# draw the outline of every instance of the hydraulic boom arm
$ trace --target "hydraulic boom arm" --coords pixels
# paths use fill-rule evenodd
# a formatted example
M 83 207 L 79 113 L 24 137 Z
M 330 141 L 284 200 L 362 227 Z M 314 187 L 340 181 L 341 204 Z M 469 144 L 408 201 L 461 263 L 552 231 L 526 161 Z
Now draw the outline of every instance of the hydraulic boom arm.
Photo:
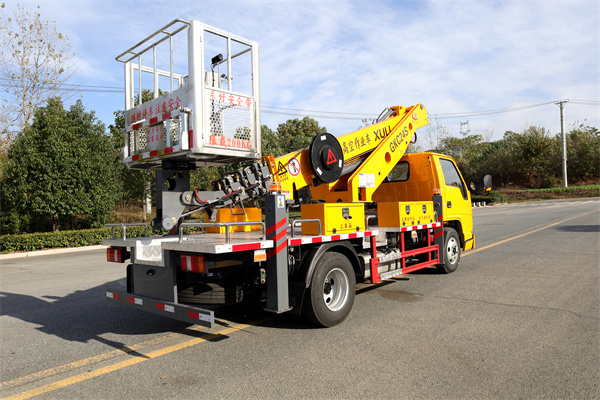
M 373 193 L 405 153 L 416 130 L 428 123 L 426 110 L 421 103 L 407 108 L 400 106 L 391 107 L 383 118 L 375 124 L 336 138 L 328 134 L 319 135 L 314 139 L 309 148 L 285 155 L 276 159 L 269 164 L 274 181 L 281 182 L 283 191 L 290 194 L 296 201 L 305 202 L 311 198 L 333 202 L 370 202 Z

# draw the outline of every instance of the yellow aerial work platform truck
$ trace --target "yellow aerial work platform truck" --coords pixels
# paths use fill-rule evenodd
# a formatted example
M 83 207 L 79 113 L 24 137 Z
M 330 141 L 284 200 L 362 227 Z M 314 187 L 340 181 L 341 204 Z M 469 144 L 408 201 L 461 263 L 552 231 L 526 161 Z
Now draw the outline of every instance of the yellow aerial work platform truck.
M 124 132 L 123 162 L 131 169 L 156 169 L 156 215 L 151 228 L 169 231 L 169 235 L 127 239 L 127 228 L 133 224 L 112 224 L 113 238 L 106 240 L 108 261 L 127 264 L 127 290 L 107 290 L 108 301 L 213 328 L 215 311 L 201 307 L 207 304 L 233 304 L 266 298 L 265 309 L 277 313 L 290 312 L 305 316 L 311 323 L 327 327 L 341 323 L 350 312 L 354 302 L 357 282 L 378 282 L 427 267 L 449 274 L 457 269 L 461 252 L 475 247 L 470 196 L 465 182 L 451 157 L 433 153 L 405 154 L 410 142 L 417 139 L 415 131 L 428 123 L 424 105 L 387 107 L 372 125 L 339 137 L 326 133 L 317 135 L 308 147 L 277 158 L 260 153 L 260 105 L 257 43 L 195 21 L 175 20 L 117 57 L 125 66 L 126 126 Z M 204 191 L 190 188 L 190 170 L 246 161 L 240 170 L 212 182 L 213 190 Z M 153 87 L 154 99 L 141 103 L 143 86 Z M 177 38 L 187 51 L 187 60 L 173 50 Z M 164 94 L 159 90 L 161 81 L 169 86 Z M 168 56 L 160 59 L 158 51 L 166 49 Z M 202 228 L 199 232 L 189 234 L 189 227 Z M 289 217 L 293 210 L 299 210 L 299 216 Z M 205 218 L 191 221 L 194 214 Z M 115 234 L 116 228 L 122 229 L 121 237 Z

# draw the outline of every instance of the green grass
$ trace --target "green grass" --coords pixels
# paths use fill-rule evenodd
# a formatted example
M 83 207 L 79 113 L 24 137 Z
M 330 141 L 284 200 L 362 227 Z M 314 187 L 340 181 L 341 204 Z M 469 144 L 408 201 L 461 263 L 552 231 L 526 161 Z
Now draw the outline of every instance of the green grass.
M 541 192 L 560 192 L 565 191 L 586 190 L 584 191 L 590 190 L 595 191 L 600 195 L 600 185 L 585 185 L 583 186 L 576 186 L 562 187 L 552 188 L 534 189 L 530 189 L 514 190 L 514 192 L 521 193 L 525 193 L 532 192 L 530 193 Z
M 576 186 L 538 189 L 506 189 L 494 190 L 487 196 L 476 195 L 471 197 L 473 202 L 486 202 L 486 204 L 500 204 L 533 201 L 576 198 L 596 197 L 600 197 L 600 185 L 583 185 L 581 186 Z

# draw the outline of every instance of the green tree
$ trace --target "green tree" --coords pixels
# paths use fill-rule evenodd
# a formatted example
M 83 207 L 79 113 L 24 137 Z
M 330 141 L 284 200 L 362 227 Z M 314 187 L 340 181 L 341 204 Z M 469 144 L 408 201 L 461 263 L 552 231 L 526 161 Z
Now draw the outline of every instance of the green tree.
M 531 126 L 520 133 L 509 131 L 505 132 L 503 139 L 483 146 L 479 155 L 469 162 L 477 167 L 476 179 L 480 180 L 485 174 L 491 174 L 494 178 L 495 185 L 519 185 L 532 188 L 551 187 L 557 185 L 560 168 L 560 163 L 553 162 L 559 151 L 559 143 L 555 138 L 551 137 L 546 129 L 542 127 Z
M 265 125 L 261 125 L 261 151 L 262 155 L 272 155 L 275 157 L 285 154 L 282 149 L 278 140 L 275 132 Z
M 93 112 L 86 112 L 80 100 L 66 111 L 60 98 L 49 98 L 45 107 L 40 107 L 36 110 L 32 125 L 25 128 L 10 145 L 2 181 L 2 224 L 4 233 L 12 233 L 93 227 L 101 226 L 113 208 L 118 190 L 117 158 L 110 137 L 105 134 L 105 126 L 97 120 Z
M 580 125 L 580 126 L 571 130 L 567 137 L 567 158 L 568 178 L 572 181 L 588 181 L 594 179 L 597 181 L 600 176 L 600 131 L 594 127 Z
M 67 98 L 74 87 L 66 87 L 65 83 L 73 76 L 76 70 L 76 64 L 70 43 L 64 35 L 57 31 L 55 23 L 42 18 L 38 5 L 37 10 L 30 10 L 17 6 L 13 16 L 4 16 L 5 3 L 0 5 L 0 78 L 3 95 L 0 104 L 0 150 L 5 150 L 15 134 L 31 123 L 34 113 L 48 98 L 60 96 Z
M 326 127 L 320 127 L 317 121 L 309 117 L 305 117 L 302 119 L 291 119 L 279 125 L 273 137 L 267 137 L 270 142 L 264 145 L 274 150 L 273 156 L 277 157 L 289 153 L 301 150 L 309 145 L 313 138 L 317 135 L 326 132 Z
M 523 179 L 522 183 L 527 186 L 535 188 L 548 187 L 555 186 L 558 182 L 551 164 L 551 158 L 553 154 L 557 153 L 558 149 L 556 140 L 553 140 L 546 129 L 542 127 L 531 126 L 518 135 L 512 137 L 518 150 L 517 157 L 515 162 L 519 167 Z
M 479 169 L 479 165 L 476 161 L 480 154 L 489 145 L 482 142 L 483 139 L 481 135 L 470 135 L 460 138 L 450 136 L 442 139 L 438 150 L 440 153 L 448 155 L 454 158 L 466 181 L 481 182 L 486 172 Z

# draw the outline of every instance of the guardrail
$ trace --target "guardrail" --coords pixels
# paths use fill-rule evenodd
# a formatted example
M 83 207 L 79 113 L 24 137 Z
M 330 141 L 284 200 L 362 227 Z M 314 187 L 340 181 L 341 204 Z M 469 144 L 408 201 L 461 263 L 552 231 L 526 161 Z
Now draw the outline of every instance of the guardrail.
M 147 224 L 143 223 L 116 223 L 112 224 L 106 224 L 103 226 L 112 228 L 111 229 L 111 238 L 115 240 L 115 228 L 120 227 L 122 227 L 123 231 L 123 236 L 122 240 L 126 240 L 126 229 L 127 227 L 136 226 L 144 226 L 145 228 L 145 236 L 148 236 L 148 228 Z
M 365 216 L 365 230 L 369 230 L 369 220 L 377 218 L 377 216 L 373 215 L 369 215 Z
M 183 243 L 183 235 L 185 228 L 193 226 L 206 228 L 207 227 L 225 227 L 226 240 L 226 244 L 230 244 L 230 226 L 250 226 L 257 225 L 261 226 L 262 236 L 262 240 L 266 240 L 266 232 L 265 223 L 258 221 L 248 221 L 246 222 L 239 222 L 217 223 L 195 222 L 187 222 L 180 224 L 179 233 L 179 243 Z
M 322 231 L 321 220 L 317 219 L 298 219 L 293 221 L 292 225 L 291 236 L 293 239 L 295 236 L 295 228 L 297 224 L 308 223 L 312 223 L 317 222 L 318 226 L 319 236 L 322 235 Z

